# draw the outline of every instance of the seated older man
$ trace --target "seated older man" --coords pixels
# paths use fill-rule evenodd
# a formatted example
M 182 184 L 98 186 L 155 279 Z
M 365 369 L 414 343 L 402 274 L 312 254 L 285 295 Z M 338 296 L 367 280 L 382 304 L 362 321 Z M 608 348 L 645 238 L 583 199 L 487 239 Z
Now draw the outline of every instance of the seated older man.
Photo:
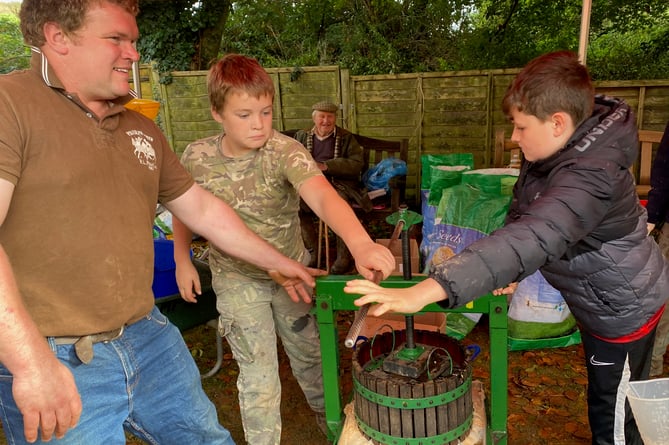
M 312 118 L 314 125 L 311 129 L 298 131 L 294 137 L 304 145 L 311 154 L 319 167 L 343 197 L 355 207 L 361 208 L 365 211 L 371 210 L 372 204 L 366 192 L 361 185 L 361 177 L 363 166 L 363 150 L 352 133 L 336 125 L 338 105 L 328 101 L 323 101 L 312 105 Z M 314 221 L 314 215 L 303 202 L 300 214 L 304 241 L 306 246 L 312 253 L 311 267 L 316 264 L 315 247 L 318 241 Z M 333 274 L 345 274 L 351 271 L 354 265 L 351 255 L 343 241 L 337 237 L 337 258 L 329 272 Z

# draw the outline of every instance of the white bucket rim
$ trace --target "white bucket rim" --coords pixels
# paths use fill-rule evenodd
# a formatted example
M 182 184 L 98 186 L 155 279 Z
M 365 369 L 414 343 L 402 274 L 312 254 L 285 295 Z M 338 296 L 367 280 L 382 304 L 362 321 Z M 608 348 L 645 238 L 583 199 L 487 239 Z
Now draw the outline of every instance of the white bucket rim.
M 627 397 L 631 399 L 658 402 L 665 401 L 669 400 L 669 396 L 660 398 L 649 398 L 640 396 L 635 387 L 636 386 L 652 382 L 654 383 L 665 382 L 669 383 L 669 376 L 664 378 L 650 379 L 646 380 L 630 381 L 628 384 Z

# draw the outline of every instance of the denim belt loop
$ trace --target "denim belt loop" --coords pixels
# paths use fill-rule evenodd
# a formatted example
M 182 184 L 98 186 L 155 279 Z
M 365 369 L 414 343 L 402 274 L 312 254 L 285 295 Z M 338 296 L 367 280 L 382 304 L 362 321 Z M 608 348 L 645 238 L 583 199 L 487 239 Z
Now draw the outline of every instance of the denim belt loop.
M 93 358 L 93 344 L 101 342 L 107 342 L 118 338 L 123 334 L 124 326 L 121 326 L 120 328 L 100 333 L 76 337 L 53 337 L 55 345 L 74 345 L 75 352 L 80 361 L 85 364 L 89 364 Z

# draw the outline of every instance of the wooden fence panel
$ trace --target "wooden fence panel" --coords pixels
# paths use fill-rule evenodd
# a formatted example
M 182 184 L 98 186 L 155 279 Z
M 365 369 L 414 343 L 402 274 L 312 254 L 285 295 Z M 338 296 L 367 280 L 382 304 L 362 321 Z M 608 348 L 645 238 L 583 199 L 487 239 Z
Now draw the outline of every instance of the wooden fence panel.
M 416 135 L 420 135 L 421 116 L 420 89 L 420 80 L 414 75 L 394 75 L 367 76 L 366 81 L 362 82 L 359 76 L 351 76 L 351 101 L 353 105 L 351 111 L 351 127 L 353 132 L 376 138 L 392 140 L 409 139 L 408 171 L 406 189 L 408 202 L 413 201 L 414 190 L 418 173 L 418 161 L 416 149 Z
M 314 124 L 311 118 L 313 103 L 328 100 L 342 106 L 341 75 L 339 68 L 335 66 L 330 67 L 316 67 L 320 69 L 306 69 L 298 72 L 294 70 L 288 71 L 281 69 L 268 69 L 269 73 L 278 75 L 278 86 L 275 98 L 275 126 L 278 130 L 309 128 Z M 338 115 L 338 125 L 346 126 L 341 111 Z
M 142 92 L 151 92 L 151 97 L 161 102 L 161 110 L 158 122 L 176 153 L 181 154 L 189 143 L 201 138 L 216 134 L 220 131 L 220 125 L 211 118 L 206 82 L 206 70 L 192 72 L 171 72 L 171 82 L 167 84 L 160 84 L 157 73 L 151 75 L 151 84 L 147 87 L 142 83 Z M 327 99 L 342 105 L 342 88 L 340 82 L 341 75 L 338 67 L 316 67 L 311 69 L 306 67 L 300 74 L 296 74 L 294 69 L 280 68 L 267 70 L 274 83 L 276 92 L 275 97 L 273 127 L 279 130 L 298 128 L 307 128 L 312 125 L 311 110 L 313 103 Z
M 323 100 L 330 100 L 341 105 L 338 122 L 342 127 L 363 135 L 390 140 L 409 139 L 409 160 L 407 182 L 407 203 L 412 206 L 417 205 L 420 194 L 420 157 L 424 154 L 440 154 L 458 152 L 474 153 L 475 168 L 491 167 L 495 131 L 501 128 L 510 136 L 512 127 L 501 111 L 501 102 L 506 90 L 519 69 L 390 75 L 354 76 L 336 66 L 315 67 L 266 69 L 275 83 L 274 127 L 279 130 L 311 127 L 311 104 Z M 172 84 L 159 84 L 157 75 L 145 64 L 140 71 L 142 96 L 161 101 L 161 109 L 158 121 L 176 152 L 180 154 L 189 142 L 219 132 L 221 127 L 210 117 L 205 71 L 172 73 Z M 595 81 L 596 92 L 626 99 L 634 111 L 639 129 L 663 130 L 669 119 L 669 80 L 648 81 Z

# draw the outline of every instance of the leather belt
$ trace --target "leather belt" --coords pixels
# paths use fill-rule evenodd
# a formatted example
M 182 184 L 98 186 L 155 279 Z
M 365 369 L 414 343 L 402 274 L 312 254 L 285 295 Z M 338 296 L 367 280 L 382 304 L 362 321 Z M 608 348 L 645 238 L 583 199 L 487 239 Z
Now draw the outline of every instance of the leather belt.
M 75 352 L 80 361 L 85 364 L 90 363 L 93 358 L 93 344 L 101 342 L 107 342 L 118 338 L 123 334 L 124 326 L 114 330 L 82 336 L 71 336 L 53 337 L 54 341 L 56 345 L 74 345 Z

